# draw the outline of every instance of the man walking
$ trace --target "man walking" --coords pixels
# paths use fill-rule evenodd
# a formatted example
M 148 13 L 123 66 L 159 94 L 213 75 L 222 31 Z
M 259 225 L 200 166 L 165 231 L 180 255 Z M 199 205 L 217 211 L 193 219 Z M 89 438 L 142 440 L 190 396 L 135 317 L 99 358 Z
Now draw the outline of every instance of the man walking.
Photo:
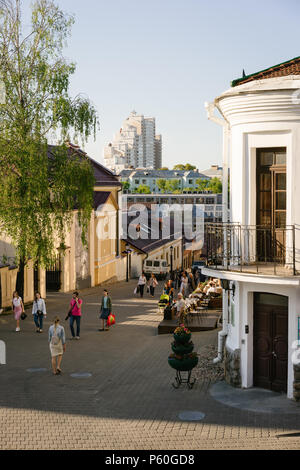
M 70 311 L 69 309 L 70 317 L 70 328 L 72 336 L 72 339 L 76 339 L 79 340 L 80 338 L 80 330 L 81 316 L 82 314 L 81 309 L 82 305 L 82 301 L 79 297 L 79 292 L 75 291 L 70 302 Z M 75 335 L 74 326 L 74 322 L 76 322 L 76 337 Z

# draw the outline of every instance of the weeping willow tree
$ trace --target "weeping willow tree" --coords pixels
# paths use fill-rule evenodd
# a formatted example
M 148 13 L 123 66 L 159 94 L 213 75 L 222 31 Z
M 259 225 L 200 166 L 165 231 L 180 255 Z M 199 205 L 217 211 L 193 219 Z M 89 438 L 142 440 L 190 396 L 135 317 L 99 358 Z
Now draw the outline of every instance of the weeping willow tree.
M 20 0 L 0 0 L 0 80 L 5 91 L 4 104 L 0 104 L 0 169 L 1 179 L 0 202 L 0 234 L 8 236 L 16 249 L 19 268 L 21 291 L 24 286 L 24 269 L 30 258 L 45 267 L 53 261 L 58 243 L 63 247 L 66 234 L 72 222 L 74 208 L 78 211 L 78 218 L 82 233 L 82 240 L 85 245 L 88 225 L 92 208 L 94 178 L 91 166 L 85 155 L 72 150 L 65 145 L 65 141 L 72 140 L 85 142 L 91 134 L 95 135 L 98 124 L 97 112 L 87 97 L 80 95 L 72 98 L 69 91 L 70 79 L 75 70 L 75 63 L 68 63 L 63 56 L 63 50 L 75 18 L 63 12 L 52 0 L 36 0 L 31 7 L 31 25 L 22 21 Z M 49 151 L 48 140 L 54 135 L 58 144 Z

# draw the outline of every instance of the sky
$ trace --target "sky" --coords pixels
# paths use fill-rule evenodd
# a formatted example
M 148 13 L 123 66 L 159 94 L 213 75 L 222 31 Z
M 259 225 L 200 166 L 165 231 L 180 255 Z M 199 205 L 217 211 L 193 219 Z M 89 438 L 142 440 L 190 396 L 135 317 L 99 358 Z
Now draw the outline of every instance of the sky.
M 111 140 L 131 111 L 156 118 L 156 130 L 163 138 L 163 165 L 171 168 L 178 163 L 190 163 L 203 170 L 213 164 L 222 164 L 222 129 L 207 119 L 204 103 L 213 99 L 229 88 L 231 80 L 241 77 L 243 69 L 249 74 L 290 59 L 300 55 L 300 0 L 295 0 L 127 0 L 55 0 L 65 12 L 75 14 L 75 23 L 64 55 L 78 65 L 71 83 L 71 94 L 82 93 L 89 97 L 99 112 L 100 128 L 95 142 L 92 137 L 84 148 L 92 158 L 103 163 L 103 149 Z M 29 0 L 24 0 L 27 6 Z

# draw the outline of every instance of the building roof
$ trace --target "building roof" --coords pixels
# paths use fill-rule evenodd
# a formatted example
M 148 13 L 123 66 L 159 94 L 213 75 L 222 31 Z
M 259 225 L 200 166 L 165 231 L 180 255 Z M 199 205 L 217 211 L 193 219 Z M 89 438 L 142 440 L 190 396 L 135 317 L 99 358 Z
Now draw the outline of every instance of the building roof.
M 300 57 L 296 57 L 285 62 L 275 65 L 263 70 L 245 76 L 234 80 L 231 82 L 231 86 L 233 87 L 252 81 L 261 79 L 265 79 L 279 77 L 291 75 L 300 75 Z
M 68 152 L 70 155 L 74 152 L 81 156 L 89 159 L 93 168 L 96 185 L 103 186 L 117 186 L 121 187 L 122 185 L 117 176 L 116 176 L 109 170 L 101 164 L 93 159 L 84 152 L 80 147 L 70 143 L 68 143 Z M 52 145 L 48 145 L 48 158 L 53 158 L 53 153 L 56 147 L 56 146 Z
M 205 176 L 197 170 L 196 171 L 192 170 L 163 170 L 143 169 L 139 169 L 133 170 L 128 169 L 120 171 L 119 177 L 130 177 L 139 178 L 167 178 L 165 179 L 172 178 L 193 177 L 200 178 Z
M 161 230 L 162 228 L 161 224 L 163 223 L 161 218 L 159 219 L 160 227 L 160 239 L 151 239 L 151 226 L 154 222 L 153 218 L 149 214 L 148 225 L 138 224 L 140 228 L 139 231 L 141 237 L 148 237 L 144 238 L 133 239 L 129 237 L 125 238 L 125 242 L 131 245 L 140 251 L 148 254 L 153 251 L 177 239 L 182 239 L 182 233 L 174 233 L 174 222 L 171 217 L 169 221 L 170 225 L 170 236 L 167 238 L 162 238 L 162 234 Z M 126 220 L 129 222 L 129 219 Z
M 204 176 L 205 177 L 211 178 L 215 176 L 220 177 L 222 176 L 223 172 L 223 168 L 217 165 L 212 165 L 209 169 L 205 170 L 201 170 L 201 172 Z
M 119 177 L 126 177 L 131 176 L 129 175 L 135 171 L 134 169 L 124 169 L 119 172 Z
M 106 203 L 111 193 L 110 192 L 102 191 L 94 191 L 94 209 L 98 209 L 99 206 Z

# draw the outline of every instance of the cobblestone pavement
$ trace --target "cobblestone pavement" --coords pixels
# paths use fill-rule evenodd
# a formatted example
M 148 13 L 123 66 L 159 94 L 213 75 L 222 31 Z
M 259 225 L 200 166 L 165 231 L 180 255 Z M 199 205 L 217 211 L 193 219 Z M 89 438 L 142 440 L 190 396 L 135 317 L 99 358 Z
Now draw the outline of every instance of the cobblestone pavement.
M 0 367 L 0 449 L 146 449 L 150 450 L 245 449 L 299 449 L 300 433 L 299 416 L 255 413 L 227 407 L 215 401 L 208 393 L 209 380 L 198 381 L 191 391 L 184 387 L 176 390 L 172 387 L 174 372 L 167 363 L 171 340 L 171 335 L 157 335 L 157 325 L 161 318 L 157 313 L 158 288 L 154 300 L 146 294 L 143 300 L 133 296 L 135 281 L 117 283 L 110 287 L 117 324 L 107 332 L 99 332 L 98 310 L 102 288 L 94 288 L 82 292 L 83 304 L 82 333 L 80 341 L 68 341 L 62 364 L 63 376 L 52 376 L 50 368 L 50 356 L 46 332 L 52 320 L 57 313 L 63 321 L 68 309 L 69 294 L 50 294 L 47 299 L 48 316 L 43 334 L 36 334 L 30 311 L 22 326 L 22 332 L 16 333 L 12 315 L 0 317 L 0 339 L 5 341 L 7 346 L 7 365 Z M 193 333 L 193 341 L 197 350 L 217 343 L 217 331 Z M 205 413 L 205 418 L 198 422 L 181 421 L 178 415 L 184 411 L 199 411 Z M 93 374 L 89 377 L 72 378 L 70 374 L 78 372 Z M 68 325 L 62 321 L 66 326 L 67 337 L 70 337 Z M 41 369 L 33 372 L 27 369 Z

